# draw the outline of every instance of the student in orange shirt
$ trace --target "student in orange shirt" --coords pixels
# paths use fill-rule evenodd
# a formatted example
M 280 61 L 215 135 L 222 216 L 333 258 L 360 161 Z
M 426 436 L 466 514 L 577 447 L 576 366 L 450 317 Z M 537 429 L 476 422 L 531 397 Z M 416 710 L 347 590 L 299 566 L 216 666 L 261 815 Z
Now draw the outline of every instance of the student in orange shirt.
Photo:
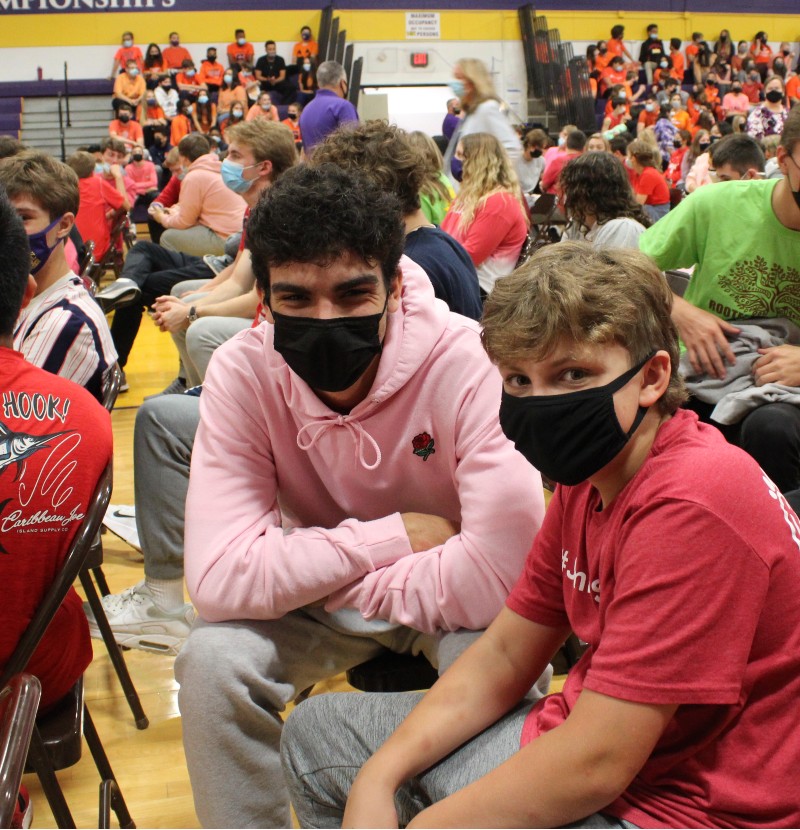
M 611 36 L 607 42 L 608 53 L 613 56 L 626 57 L 630 63 L 634 63 L 634 59 L 623 42 L 624 34 L 624 26 L 617 24 L 611 28 Z
M 134 45 L 134 37 L 132 32 L 127 31 L 122 34 L 122 46 L 115 52 L 110 79 L 114 80 L 119 72 L 125 67 L 130 60 L 134 61 L 140 73 L 144 67 L 142 54 L 140 48 Z
M 607 41 L 603 40 L 597 42 L 598 53 L 595 59 L 595 69 L 602 73 L 602 72 L 609 64 L 614 56 L 608 51 Z
M 613 86 L 619 84 L 624 84 L 627 79 L 627 74 L 624 68 L 624 62 L 622 58 L 614 55 L 609 66 L 602 71 L 599 87 L 602 95 Z
M 194 63 L 190 60 L 185 60 L 182 66 L 182 70 L 175 76 L 175 80 L 180 97 L 195 100 L 203 86 L 198 78 Z
M 129 104 L 121 104 L 118 109 L 118 117 L 110 122 L 109 127 L 109 135 L 114 138 L 121 140 L 129 151 L 135 146 L 144 147 L 143 131 L 142 127 L 137 121 L 133 119 L 132 110 Z
M 295 144 L 299 152 L 302 146 L 302 140 L 299 122 L 299 117 L 303 107 L 295 102 L 287 106 L 287 118 L 280 122 L 292 131 Z
M 307 26 L 303 26 L 300 33 L 302 39 L 294 45 L 292 55 L 292 62 L 296 64 L 301 64 L 307 58 L 312 58 L 316 59 L 318 56 L 319 48 L 316 42 L 313 38 L 311 28 Z
M 269 92 L 262 92 L 259 96 L 257 102 L 252 106 L 248 112 L 245 121 L 251 121 L 259 119 L 279 122 L 279 117 L 277 108 L 273 105 Z
M 684 106 L 680 95 L 676 92 L 670 100 L 671 111 L 670 114 L 670 122 L 679 130 L 689 130 L 692 125 L 692 119 L 688 112 Z
M 207 58 L 202 62 L 197 78 L 200 84 L 206 87 L 212 102 L 216 103 L 225 71 L 223 65 L 217 61 L 217 51 L 215 47 L 209 47 L 207 50 Z
M 229 116 L 231 108 L 235 103 L 239 103 L 244 114 L 249 106 L 246 92 L 244 87 L 240 84 L 233 69 L 226 69 L 223 77 L 223 83 L 220 89 L 217 104 L 217 118 L 218 124 L 222 125 Z
M 192 57 L 188 50 L 180 45 L 180 35 L 176 32 L 171 32 L 169 36 L 170 45 L 163 50 L 163 56 L 166 68 L 172 76 L 178 73 L 182 67 L 184 60 L 192 60 Z
M 686 65 L 685 59 L 681 49 L 682 42 L 680 38 L 674 37 L 670 39 L 670 49 L 669 56 L 672 66 L 671 74 L 677 80 L 679 84 L 683 84 Z
M 145 53 L 143 74 L 148 89 L 154 89 L 157 85 L 160 77 L 165 71 L 166 64 L 159 46 L 155 43 L 150 43 L 147 48 Z
M 131 58 L 126 65 L 126 71 L 117 76 L 114 83 L 112 106 L 116 112 L 124 104 L 129 105 L 132 113 L 136 111 L 144 98 L 146 91 L 146 84 L 135 61 Z
M 234 42 L 230 43 L 227 48 L 227 55 L 230 67 L 235 63 L 241 65 L 245 63 L 254 64 L 254 48 L 252 44 L 247 41 L 244 28 L 235 30 L 235 38 Z
M 800 76 L 794 73 L 786 82 L 785 92 L 789 103 L 790 108 L 800 103 Z
M 198 96 L 193 115 L 195 124 L 199 132 L 208 135 L 212 127 L 216 127 L 217 117 L 217 112 L 216 105 L 210 99 L 209 93 L 203 89 Z
M 193 116 L 194 114 L 194 105 L 189 99 L 183 99 L 180 101 L 178 114 L 172 119 L 170 130 L 170 143 L 176 148 L 182 138 L 194 131 L 195 127 Z
M 654 127 L 659 118 L 660 108 L 653 94 L 649 93 L 646 97 L 644 107 L 639 114 L 637 121 L 637 125 L 636 132 L 640 136 L 642 132 L 649 127 Z

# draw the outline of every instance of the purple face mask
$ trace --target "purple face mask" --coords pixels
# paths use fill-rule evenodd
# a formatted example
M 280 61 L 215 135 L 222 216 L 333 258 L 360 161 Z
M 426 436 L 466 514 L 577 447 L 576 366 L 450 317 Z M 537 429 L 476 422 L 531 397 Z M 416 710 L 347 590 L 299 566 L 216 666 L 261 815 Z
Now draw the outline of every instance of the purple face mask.
M 31 259 L 31 274 L 36 275 L 44 266 L 50 257 L 54 249 L 65 240 L 60 238 L 51 246 L 47 242 L 46 235 L 64 218 L 60 216 L 45 228 L 37 232 L 28 235 Z

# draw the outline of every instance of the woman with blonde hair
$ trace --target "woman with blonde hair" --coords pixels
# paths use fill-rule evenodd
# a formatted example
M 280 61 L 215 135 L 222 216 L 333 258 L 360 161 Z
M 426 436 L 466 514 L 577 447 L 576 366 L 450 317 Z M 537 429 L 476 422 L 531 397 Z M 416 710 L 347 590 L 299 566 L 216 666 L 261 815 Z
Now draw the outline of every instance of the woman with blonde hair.
M 456 64 L 453 71 L 454 79 L 450 85 L 454 95 L 459 98 L 464 116 L 459 128 L 455 130 L 445 155 L 445 171 L 456 173 L 456 168 L 450 164 L 459 140 L 470 134 L 485 133 L 493 135 L 505 150 L 515 169 L 520 162 L 522 153 L 520 139 L 500 107 L 500 100 L 495 90 L 490 74 L 482 61 L 472 58 L 462 58 Z
M 455 197 L 455 192 L 450 181 L 443 171 L 443 159 L 438 147 L 433 139 L 426 133 L 419 131 L 413 131 L 408 134 L 409 142 L 418 154 L 425 171 L 425 177 L 419 195 L 422 210 L 429 222 L 440 227 L 449 207 Z
M 463 164 L 463 177 L 461 189 L 442 223 L 442 229 L 463 245 L 476 267 L 483 297 L 490 292 L 496 280 L 511 273 L 514 269 L 525 241 L 530 223 L 517 176 L 502 146 L 496 137 L 487 133 L 475 133 L 462 137 L 456 152 Z

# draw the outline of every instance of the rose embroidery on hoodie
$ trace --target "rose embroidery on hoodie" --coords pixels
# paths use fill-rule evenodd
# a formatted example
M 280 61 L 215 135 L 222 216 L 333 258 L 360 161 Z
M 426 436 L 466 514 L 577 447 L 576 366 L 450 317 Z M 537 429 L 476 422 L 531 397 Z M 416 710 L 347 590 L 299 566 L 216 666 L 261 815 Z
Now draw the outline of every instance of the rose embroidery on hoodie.
M 423 432 L 412 439 L 413 454 L 420 456 L 425 462 L 431 454 L 435 453 L 434 445 L 435 441 L 428 432 Z

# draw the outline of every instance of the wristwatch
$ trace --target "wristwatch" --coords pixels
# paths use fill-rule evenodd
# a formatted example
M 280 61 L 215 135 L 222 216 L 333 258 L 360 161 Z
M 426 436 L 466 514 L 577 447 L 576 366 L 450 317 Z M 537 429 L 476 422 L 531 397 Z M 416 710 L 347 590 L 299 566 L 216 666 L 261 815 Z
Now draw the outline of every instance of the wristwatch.
M 188 313 L 187 318 L 190 324 L 194 322 L 198 319 L 198 314 L 195 306 L 191 306 Z

